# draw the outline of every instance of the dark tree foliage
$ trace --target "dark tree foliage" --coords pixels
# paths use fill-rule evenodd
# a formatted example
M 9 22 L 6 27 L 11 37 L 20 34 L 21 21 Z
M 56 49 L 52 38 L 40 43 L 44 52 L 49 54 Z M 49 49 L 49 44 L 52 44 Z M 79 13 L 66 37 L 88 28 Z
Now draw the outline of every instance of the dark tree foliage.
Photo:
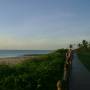
M 73 45 L 71 44 L 70 43 L 69 48 L 73 48 Z
M 84 48 L 88 48 L 88 42 L 85 40 L 82 41 L 83 47 Z

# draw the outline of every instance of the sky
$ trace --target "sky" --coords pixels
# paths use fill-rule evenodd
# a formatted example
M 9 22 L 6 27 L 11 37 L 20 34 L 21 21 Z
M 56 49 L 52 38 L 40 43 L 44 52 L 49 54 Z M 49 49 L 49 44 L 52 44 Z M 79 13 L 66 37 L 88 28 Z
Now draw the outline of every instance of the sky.
M 81 42 L 83 39 L 90 40 L 90 0 L 0 0 L 0 49 L 21 49 L 40 50 L 51 50 L 61 48 L 67 48 L 69 44 L 73 44 Z

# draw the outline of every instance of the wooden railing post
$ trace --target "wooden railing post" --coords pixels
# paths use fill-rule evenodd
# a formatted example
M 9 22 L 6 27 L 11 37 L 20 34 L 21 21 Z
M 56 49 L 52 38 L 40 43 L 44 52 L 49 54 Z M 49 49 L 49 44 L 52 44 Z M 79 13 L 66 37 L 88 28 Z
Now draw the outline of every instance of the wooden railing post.
M 72 59 L 73 57 L 70 53 L 70 56 L 71 58 L 66 57 L 66 60 L 64 61 L 66 61 L 64 65 L 64 70 L 63 77 L 63 81 L 62 82 L 59 80 L 58 79 L 57 86 L 57 90 L 69 90 L 69 82 L 71 73 L 72 65 Z M 71 60 L 68 60 L 69 59 Z
M 70 64 L 65 63 L 64 66 L 64 70 L 63 83 L 63 90 L 68 90 L 69 89 L 69 85 L 70 75 L 70 70 L 71 72 L 70 68 Z
M 60 80 L 57 82 L 57 90 L 62 90 L 62 84 Z

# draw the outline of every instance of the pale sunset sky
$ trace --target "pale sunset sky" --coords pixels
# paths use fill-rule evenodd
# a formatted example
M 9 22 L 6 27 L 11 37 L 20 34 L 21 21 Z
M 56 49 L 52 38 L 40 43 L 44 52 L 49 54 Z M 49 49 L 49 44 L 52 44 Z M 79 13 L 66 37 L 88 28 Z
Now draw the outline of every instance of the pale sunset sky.
M 84 39 L 89 40 L 90 40 L 90 0 L 0 0 L 0 49 L 22 49 L 39 50 L 43 50 L 47 49 L 51 50 L 61 48 L 66 48 L 71 43 L 77 43 Z

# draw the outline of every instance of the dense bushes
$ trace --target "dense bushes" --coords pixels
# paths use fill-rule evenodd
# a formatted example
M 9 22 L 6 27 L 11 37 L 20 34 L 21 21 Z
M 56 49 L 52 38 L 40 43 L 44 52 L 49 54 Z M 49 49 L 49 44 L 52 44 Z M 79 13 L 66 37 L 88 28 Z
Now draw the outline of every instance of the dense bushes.
M 63 71 L 64 62 L 64 58 L 65 52 L 67 50 L 62 49 L 57 51 L 56 51 L 50 54 L 39 56 L 40 60 L 36 59 L 31 61 L 31 60 L 24 61 L 22 64 L 18 64 L 14 66 L 2 65 L 0 65 L 0 90 L 55 90 L 56 88 L 56 84 L 57 80 L 62 79 Z
M 90 72 L 90 49 L 89 48 L 85 49 L 81 48 L 82 49 L 79 49 L 77 53 L 78 53 L 79 59 L 85 66 Z

